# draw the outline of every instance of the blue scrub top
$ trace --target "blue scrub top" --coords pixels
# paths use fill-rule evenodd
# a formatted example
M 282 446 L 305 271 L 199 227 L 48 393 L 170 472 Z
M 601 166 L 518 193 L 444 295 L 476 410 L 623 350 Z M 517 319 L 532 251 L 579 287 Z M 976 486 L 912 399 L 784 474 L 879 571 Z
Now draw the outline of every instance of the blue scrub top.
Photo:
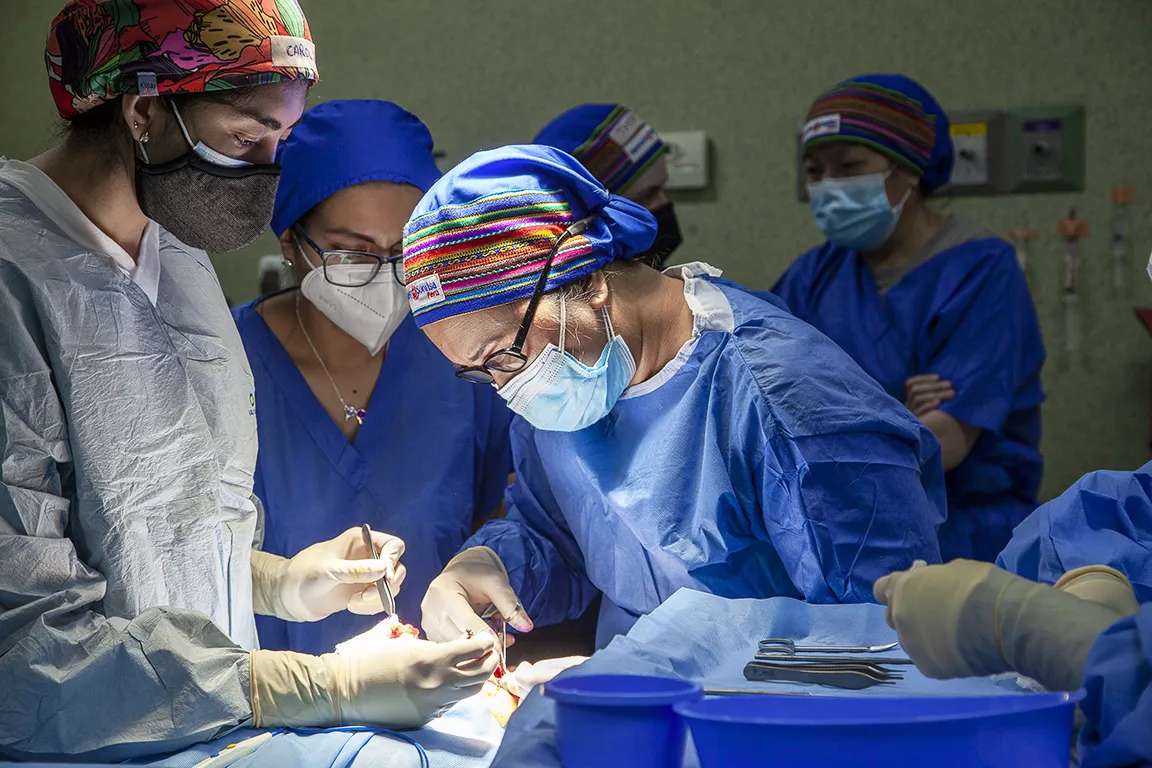
M 233 309 L 254 377 L 259 448 L 254 490 L 265 506 L 264 550 L 287 557 L 362 523 L 405 540 L 407 578 L 397 598 L 398 613 L 405 622 L 420 625 L 420 602 L 428 585 L 479 523 L 498 507 L 512 468 L 508 430 L 510 413 L 493 390 L 456 379 L 451 365 L 408 316 L 390 339 L 380 375 L 355 441 L 351 444 L 321 405 L 292 360 L 255 308 L 260 299 Z M 314 623 L 295 623 L 258 615 L 256 619 L 262 648 L 319 654 L 378 623 L 379 617 L 357 615 L 344 611 Z
M 1144 604 L 1136 614 L 1117 623 L 1103 633 L 1093 646 L 1086 661 L 1083 686 L 1087 694 L 1080 707 L 1087 721 L 1079 734 L 1079 755 L 1081 768 L 1121 768 L 1152 763 L 1152 604 Z
M 597 639 L 601 646 L 684 586 L 732 598 L 789 596 L 819 603 L 872 601 L 873 580 L 918 558 L 939 562 L 936 528 L 944 517 L 945 501 L 939 443 L 929 431 L 827 338 L 778 307 L 726 282 L 704 277 L 687 281 L 686 294 L 696 316 L 697 340 L 653 379 L 629 389 L 605 419 L 573 434 L 536 430 L 519 417 L 513 419 L 513 447 L 517 480 L 507 493 L 508 518 L 489 522 L 467 544 L 494 548 L 508 569 L 510 580 L 534 621 L 546 625 L 582 614 L 598 589 L 604 593 Z
M 1036 507 L 1043 466 L 1040 450 L 1040 406 L 1044 398 L 1039 377 L 1046 355 L 1033 302 L 1011 244 L 992 236 L 964 242 L 935 254 L 901 278 L 883 297 L 863 258 L 853 250 L 827 243 L 799 257 L 773 289 L 798 317 L 818 328 L 846 351 L 897 400 L 905 403 L 905 381 L 913 375 L 934 373 L 951 382 L 957 395 L 940 409 L 964 423 L 982 430 L 967 459 L 946 475 L 949 515 L 939 534 L 944 561 L 959 557 L 992 561 L 1011 537 L 1012 529 Z

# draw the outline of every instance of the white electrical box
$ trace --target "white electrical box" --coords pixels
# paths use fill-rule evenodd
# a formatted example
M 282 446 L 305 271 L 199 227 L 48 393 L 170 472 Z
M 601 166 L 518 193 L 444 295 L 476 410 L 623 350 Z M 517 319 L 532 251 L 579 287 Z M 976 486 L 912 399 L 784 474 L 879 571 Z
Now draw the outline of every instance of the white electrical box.
M 710 181 L 710 175 L 707 134 L 703 131 L 686 131 L 682 132 L 660 132 L 660 137 L 668 147 L 667 161 L 669 177 L 667 189 L 677 189 L 697 190 L 708 188 Z
M 1005 135 L 1006 114 L 998 111 L 950 112 L 950 131 L 954 152 L 954 164 L 949 183 L 939 190 L 939 195 L 986 195 L 1002 192 L 1004 187 Z

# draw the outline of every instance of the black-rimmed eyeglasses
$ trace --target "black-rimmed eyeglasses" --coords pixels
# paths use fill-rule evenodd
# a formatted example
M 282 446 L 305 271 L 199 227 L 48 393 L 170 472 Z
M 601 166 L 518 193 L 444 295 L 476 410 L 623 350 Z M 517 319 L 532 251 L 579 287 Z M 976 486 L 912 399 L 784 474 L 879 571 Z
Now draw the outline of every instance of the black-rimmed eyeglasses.
M 551 267 L 563 244 L 572 237 L 582 233 L 595 218 L 595 215 L 576 222 L 567 228 L 559 237 L 546 257 L 541 274 L 530 298 L 529 303 L 517 334 L 511 346 L 493 352 L 478 366 L 459 366 L 454 373 L 457 377 L 475 384 L 492 384 L 495 380 L 492 372 L 507 373 L 516 373 L 524 368 L 528 361 L 523 352 L 523 346 L 544 293 Z
M 303 239 L 320 258 L 325 279 L 332 284 L 344 287 L 360 287 L 371 283 L 378 275 L 385 264 L 390 266 L 394 278 L 400 286 L 404 284 L 403 256 L 383 256 L 369 252 L 346 250 L 326 250 L 321 248 L 300 225 L 295 225 L 292 230 L 297 237 Z M 373 267 L 367 270 L 358 270 L 353 273 L 348 273 L 342 270 L 329 268 L 350 265 L 361 265 Z

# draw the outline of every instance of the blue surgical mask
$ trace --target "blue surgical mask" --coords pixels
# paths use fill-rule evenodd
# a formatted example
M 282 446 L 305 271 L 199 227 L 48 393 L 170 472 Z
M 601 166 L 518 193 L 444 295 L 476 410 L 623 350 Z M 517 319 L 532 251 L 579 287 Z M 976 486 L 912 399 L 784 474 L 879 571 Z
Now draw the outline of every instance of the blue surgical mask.
M 193 143 L 178 109 L 172 104 L 173 113 L 183 136 L 193 152 L 202 159 L 214 165 L 231 168 L 238 168 L 253 165 L 247 161 L 225 155 L 202 142 Z
M 635 374 L 636 363 L 623 338 L 616 334 L 606 307 L 602 311 L 609 339 L 598 361 L 592 366 L 587 366 L 564 350 L 566 315 L 562 301 L 560 346 L 549 344 L 532 363 L 498 390 L 512 411 L 520 415 L 536 428 L 547 431 L 575 432 L 602 420 L 613 408 Z
M 890 172 L 843 178 L 827 179 L 807 187 L 813 216 L 820 229 L 832 243 L 859 251 L 873 250 L 883 244 L 895 228 L 909 194 L 895 208 L 889 204 L 885 183 Z

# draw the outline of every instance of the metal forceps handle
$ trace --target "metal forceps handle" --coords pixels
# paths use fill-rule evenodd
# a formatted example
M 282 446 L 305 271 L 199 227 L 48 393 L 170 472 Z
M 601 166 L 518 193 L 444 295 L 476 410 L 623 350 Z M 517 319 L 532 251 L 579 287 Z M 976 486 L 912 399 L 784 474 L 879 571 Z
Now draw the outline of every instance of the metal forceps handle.
M 386 615 L 390 617 L 396 614 L 396 606 L 394 596 L 385 576 L 375 582 Z M 379 560 L 380 556 L 373 542 L 371 527 L 367 524 L 362 524 L 361 529 L 364 542 L 370 553 L 373 559 Z

